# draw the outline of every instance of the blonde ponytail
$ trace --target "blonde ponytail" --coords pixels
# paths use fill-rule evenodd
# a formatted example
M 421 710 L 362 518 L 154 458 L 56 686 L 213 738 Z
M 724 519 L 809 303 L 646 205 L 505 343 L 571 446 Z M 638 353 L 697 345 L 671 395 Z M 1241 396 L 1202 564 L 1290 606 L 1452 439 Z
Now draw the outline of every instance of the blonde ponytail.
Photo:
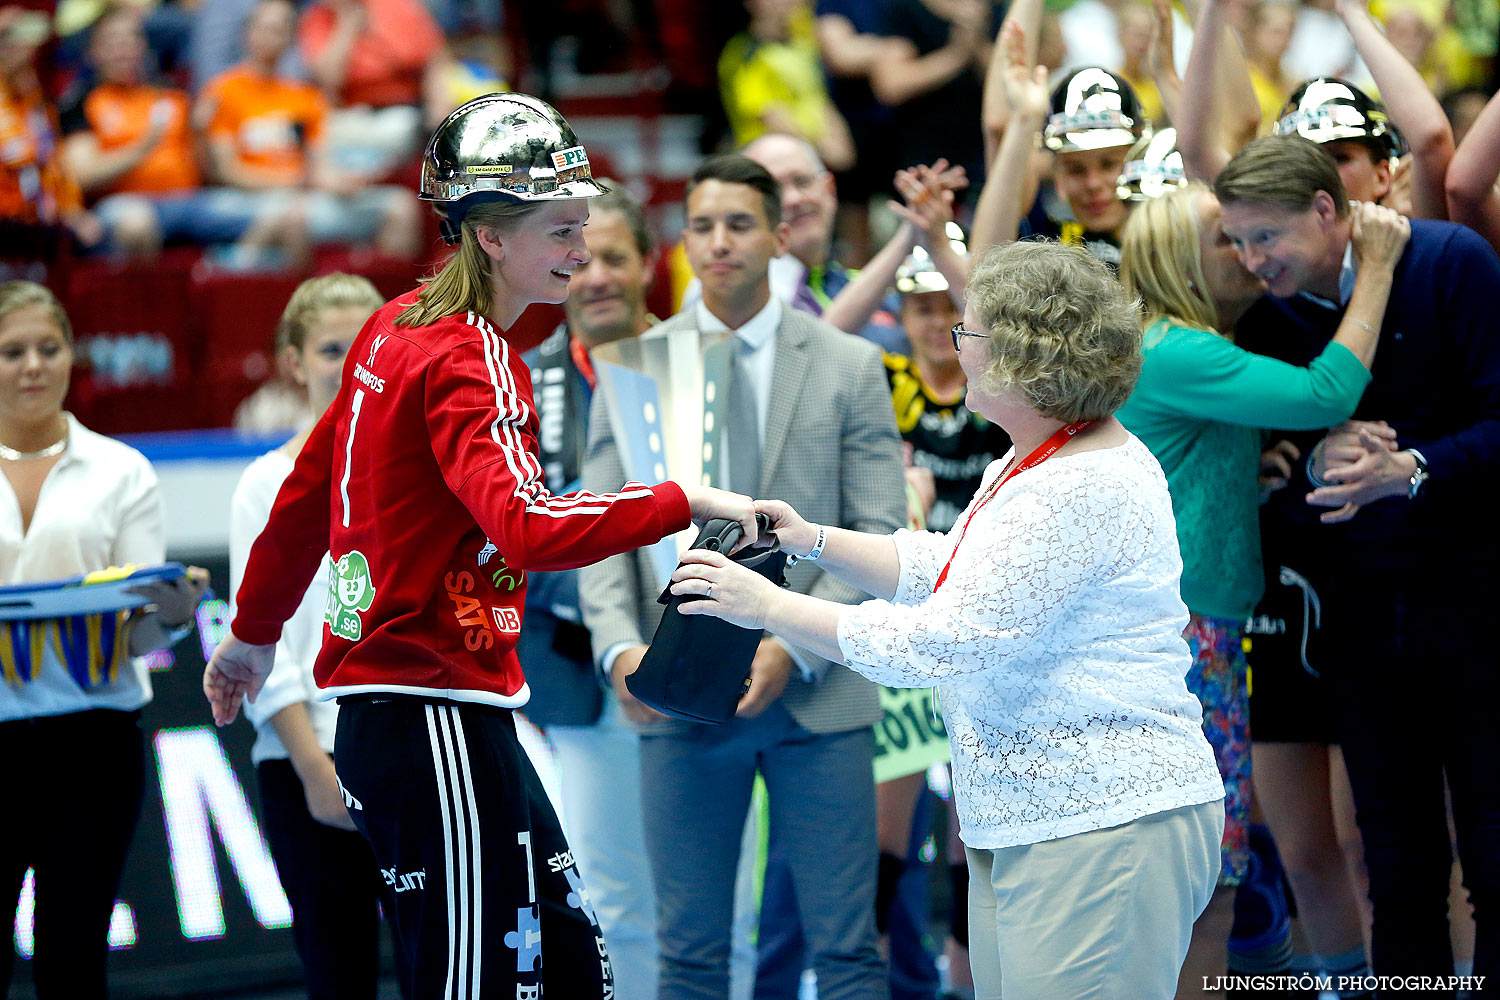
M 456 313 L 473 312 L 480 315 L 487 314 L 494 303 L 494 289 L 490 258 L 479 244 L 475 229 L 493 227 L 506 229 L 541 206 L 542 202 L 496 202 L 480 203 L 469 210 L 461 225 L 461 241 L 457 249 L 437 273 L 425 281 L 416 302 L 401 312 L 394 322 L 397 327 L 424 326 Z

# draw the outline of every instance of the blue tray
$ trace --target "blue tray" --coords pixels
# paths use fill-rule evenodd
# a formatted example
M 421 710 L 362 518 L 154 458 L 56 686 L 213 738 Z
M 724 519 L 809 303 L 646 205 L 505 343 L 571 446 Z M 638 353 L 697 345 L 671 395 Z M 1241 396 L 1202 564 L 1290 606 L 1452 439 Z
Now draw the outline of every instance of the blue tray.
M 154 581 L 173 581 L 185 575 L 185 566 L 179 562 L 147 567 L 116 567 L 64 579 L 12 585 L 0 587 L 0 621 L 23 619 L 44 619 L 120 611 L 144 605 L 147 601 L 127 591 L 131 588 Z

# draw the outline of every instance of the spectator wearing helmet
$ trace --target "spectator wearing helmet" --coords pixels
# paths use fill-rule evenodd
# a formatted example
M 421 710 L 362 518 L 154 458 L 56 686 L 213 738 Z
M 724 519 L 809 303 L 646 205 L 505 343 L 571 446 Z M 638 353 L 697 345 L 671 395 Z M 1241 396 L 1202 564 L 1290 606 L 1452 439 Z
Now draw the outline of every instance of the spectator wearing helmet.
M 1499 693 L 1485 642 L 1452 621 L 1455 607 L 1492 591 L 1497 544 L 1489 532 L 1472 530 L 1472 517 L 1500 483 L 1500 332 L 1490 290 L 1500 286 L 1500 259 L 1474 232 L 1449 223 L 1414 219 L 1409 243 L 1396 267 L 1370 386 L 1350 422 L 1299 444 L 1310 460 L 1294 470 L 1289 488 L 1273 495 L 1262 530 L 1294 540 L 1321 597 L 1322 647 L 1316 667 L 1329 680 L 1336 726 L 1354 795 L 1374 907 L 1373 960 L 1377 975 L 1445 975 L 1453 970 L 1447 915 L 1452 856 L 1443 793 L 1444 777 L 1451 789 L 1459 855 L 1477 920 L 1476 970 L 1492 961 L 1488 903 L 1500 890 L 1500 801 L 1492 785 L 1497 759 L 1488 707 Z M 1214 182 L 1225 229 L 1246 267 L 1265 280 L 1271 297 L 1251 309 L 1237 327 L 1239 342 L 1256 351 L 1303 365 L 1319 354 L 1349 306 L 1351 286 L 1362 267 L 1351 251 L 1351 214 L 1336 166 L 1324 150 L 1297 135 L 1260 138 L 1240 151 Z
M 962 318 L 946 277 L 933 264 L 929 255 L 918 247 L 898 271 L 894 285 L 900 297 L 900 318 L 911 347 L 909 355 L 886 354 L 885 361 L 899 431 L 910 448 L 909 467 L 929 473 L 932 501 L 913 513 L 928 530 L 949 531 L 978 486 L 985 467 L 1008 450 L 1010 442 L 1002 429 L 969 409 L 965 403 L 966 378 L 952 347 L 951 330 Z
M 1121 76 L 1096 65 L 1072 70 L 1049 89 L 1047 66 L 1038 63 L 1037 30 L 1042 18 L 1040 0 L 1018 0 L 1007 14 L 986 80 L 984 130 L 996 153 L 976 210 L 972 245 L 975 251 L 1022 236 L 1049 237 L 1083 247 L 1113 267 L 1119 263 L 1119 238 L 1131 205 L 1121 194 L 1120 176 L 1129 151 L 1152 130 L 1133 87 Z M 1171 11 L 1164 6 L 1156 11 L 1160 35 L 1152 80 L 1165 106 L 1176 115 L 1183 88 L 1165 51 L 1171 48 Z M 1224 126 L 1227 132 L 1252 134 L 1259 120 L 1247 81 L 1244 92 L 1225 102 Z M 1050 191 L 1037 182 L 1050 173 Z M 1038 145 L 1053 155 L 1037 156 Z
M 1127 152 L 1149 128 L 1130 84 L 1116 74 L 1094 66 L 1072 71 L 1048 94 L 1045 68 L 1032 66 L 1021 25 L 1009 21 L 1000 43 L 1004 50 L 1002 71 L 1011 115 L 996 160 L 982 192 L 975 227 L 976 250 L 1017 237 L 1054 238 L 1067 245 L 1079 245 L 1113 268 L 1119 261 L 1119 238 L 1130 206 L 1116 192 Z M 1038 190 L 1030 154 L 1037 136 L 1053 155 L 1052 185 L 1062 205 L 1051 207 L 1039 198 L 1023 220 L 1027 198 Z
M 1272 126 L 1272 133 L 1278 135 L 1297 134 L 1323 146 L 1339 167 L 1340 180 L 1348 197 L 1353 200 L 1378 202 L 1391 193 L 1392 165 L 1403 151 L 1403 140 L 1380 104 L 1353 85 L 1339 79 L 1314 79 L 1305 82 L 1294 91 Z
M 220 725 L 233 720 L 244 696 L 258 693 L 274 660 L 274 645 L 327 551 L 333 565 L 329 625 L 314 671 L 321 697 L 342 699 L 334 755 L 345 806 L 388 876 L 382 902 L 410 968 L 405 991 L 420 998 L 447 994 L 601 996 L 614 989 L 607 948 L 559 822 L 516 736 L 512 713 L 530 694 L 516 651 L 530 572 L 570 568 L 685 530 L 692 516 L 738 519 L 753 542 L 756 527 L 749 499 L 695 484 L 628 485 L 619 493 L 553 494 L 544 483 L 529 371 L 504 333 L 531 303 L 566 301 L 574 270 L 591 258 L 582 234 L 590 198 L 606 192 L 592 179 L 587 151 L 555 108 L 526 95 L 488 95 L 454 110 L 430 139 L 423 161 L 422 194 L 443 212 L 443 233 L 457 251 L 432 280 L 378 309 L 356 337 L 337 397 L 307 439 L 247 560 L 231 629 L 205 671 L 204 688 Z

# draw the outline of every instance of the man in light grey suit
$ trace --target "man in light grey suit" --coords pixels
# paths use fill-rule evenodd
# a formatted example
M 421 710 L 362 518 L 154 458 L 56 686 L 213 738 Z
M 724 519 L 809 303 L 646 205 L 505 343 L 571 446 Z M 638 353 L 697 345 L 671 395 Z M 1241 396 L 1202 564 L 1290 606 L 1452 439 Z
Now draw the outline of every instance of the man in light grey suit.
M 876 848 L 871 726 L 880 715 L 876 687 L 846 668 L 766 636 L 753 659 L 751 683 L 734 720 L 720 727 L 667 720 L 634 701 L 622 682 L 638 665 L 661 614 L 660 588 L 642 550 L 584 568 L 580 582 L 583 615 L 599 659 L 630 717 L 642 725 L 642 788 L 647 844 L 656 883 L 662 964 L 660 1000 L 726 998 L 735 872 L 755 774 L 765 776 L 772 829 L 789 857 L 801 921 L 823 1000 L 889 996 L 874 926 Z M 740 155 L 705 160 L 689 186 L 684 248 L 703 286 L 702 302 L 642 336 L 675 329 L 734 332 L 734 353 L 724 442 L 732 490 L 785 500 L 817 523 L 890 533 L 904 524 L 905 502 L 899 440 L 879 351 L 873 345 L 784 306 L 770 294 L 766 266 L 787 246 L 777 183 L 763 167 Z M 583 475 L 585 489 L 616 487 L 627 478 L 601 400 L 596 396 Z M 799 591 L 853 604 L 864 595 L 804 561 L 787 570 L 789 585 Z

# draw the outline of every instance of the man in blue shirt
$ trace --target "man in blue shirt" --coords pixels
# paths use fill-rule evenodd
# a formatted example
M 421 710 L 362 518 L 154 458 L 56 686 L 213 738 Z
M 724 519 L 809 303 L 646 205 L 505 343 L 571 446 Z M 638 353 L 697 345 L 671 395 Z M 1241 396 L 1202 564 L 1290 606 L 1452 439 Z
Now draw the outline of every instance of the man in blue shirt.
M 1490 605 L 1500 538 L 1476 517 L 1500 481 L 1500 311 L 1494 306 L 1500 263 L 1490 246 L 1464 226 L 1412 219 L 1410 241 L 1396 269 L 1369 390 L 1352 420 L 1323 436 L 1280 497 L 1271 523 L 1298 545 L 1321 579 L 1324 662 L 1363 839 L 1374 911 L 1373 962 L 1378 975 L 1447 976 L 1454 970 L 1447 921 L 1451 847 L 1445 814 L 1444 777 L 1451 791 L 1459 856 L 1476 915 L 1475 974 L 1488 974 L 1500 950 L 1489 908 L 1500 893 L 1500 797 L 1495 784 L 1500 752 L 1491 734 L 1500 685 L 1492 644 L 1461 616 L 1465 608 Z M 1359 263 L 1351 248 L 1351 217 L 1335 163 L 1325 151 L 1300 136 L 1273 136 L 1246 144 L 1214 182 L 1224 226 L 1245 267 L 1266 282 L 1269 295 L 1242 320 L 1235 333 L 1244 346 L 1302 364 L 1317 356 L 1342 317 Z M 1429 995 L 1452 996 L 1452 984 Z

